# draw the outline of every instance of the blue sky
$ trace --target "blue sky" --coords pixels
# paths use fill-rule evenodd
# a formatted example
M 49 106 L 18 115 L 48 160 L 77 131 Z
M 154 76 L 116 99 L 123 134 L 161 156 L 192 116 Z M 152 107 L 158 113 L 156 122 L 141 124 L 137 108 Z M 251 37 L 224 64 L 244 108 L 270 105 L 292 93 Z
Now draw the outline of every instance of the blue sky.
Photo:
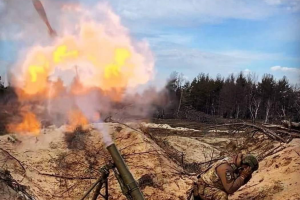
M 171 0 L 145 0 L 141 1 L 135 0 L 109 0 L 112 9 L 121 17 L 122 22 L 130 31 L 135 40 L 147 40 L 156 58 L 156 78 L 152 83 L 161 86 L 173 70 L 184 74 L 186 79 L 190 80 L 202 72 L 207 73 L 214 77 L 218 74 L 225 76 L 242 71 L 246 73 L 253 72 L 261 76 L 265 73 L 272 73 L 277 79 L 286 75 L 292 84 L 300 81 L 300 0 Z M 5 69 L 1 66 L 9 65 L 15 58 L 18 52 L 20 41 L 9 39 L 1 34 L 4 30 L 0 28 L 0 59 L 2 74 Z M 97 0 L 81 0 L 80 2 L 86 6 L 94 5 Z M 8 0 L 0 0 L 0 22 L 4 11 L 1 12 L 1 3 Z M 15 26 L 9 27 L 13 31 Z

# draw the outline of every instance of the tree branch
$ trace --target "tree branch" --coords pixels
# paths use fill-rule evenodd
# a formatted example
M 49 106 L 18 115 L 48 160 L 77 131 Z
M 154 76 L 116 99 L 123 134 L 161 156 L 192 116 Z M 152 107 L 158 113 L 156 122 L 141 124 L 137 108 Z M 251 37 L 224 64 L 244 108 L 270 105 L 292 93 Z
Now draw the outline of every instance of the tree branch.
M 6 153 L 9 157 L 17 161 L 20 165 L 24 171 L 25 173 L 26 171 L 26 170 L 22 163 L 22 162 L 12 155 L 7 151 L 2 148 L 0 148 L 0 150 L 1 150 Z

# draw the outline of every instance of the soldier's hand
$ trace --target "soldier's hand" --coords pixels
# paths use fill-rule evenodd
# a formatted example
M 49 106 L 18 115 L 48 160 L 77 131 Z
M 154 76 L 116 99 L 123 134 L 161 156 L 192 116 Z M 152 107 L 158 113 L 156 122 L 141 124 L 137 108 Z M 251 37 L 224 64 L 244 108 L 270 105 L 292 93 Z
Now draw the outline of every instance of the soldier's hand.
M 240 175 L 244 180 L 252 174 L 252 170 L 250 166 L 249 166 L 245 168 L 241 171 Z

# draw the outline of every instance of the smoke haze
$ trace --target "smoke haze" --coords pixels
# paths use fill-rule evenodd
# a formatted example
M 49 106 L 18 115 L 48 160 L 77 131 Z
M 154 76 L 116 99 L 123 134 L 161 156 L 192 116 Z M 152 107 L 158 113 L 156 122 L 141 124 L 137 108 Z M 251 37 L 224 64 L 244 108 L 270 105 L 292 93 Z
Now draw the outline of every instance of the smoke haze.
M 91 7 L 87 7 L 77 2 L 59 1 L 42 1 L 50 23 L 58 36 L 54 38 L 50 37 L 46 26 L 36 11 L 31 1 L 0 0 L 0 23 L 4 25 L 0 27 L 0 38 L 13 41 L 19 46 L 18 57 L 10 68 L 12 84 L 15 88 L 20 102 L 23 121 L 18 124 L 14 123 L 9 125 L 11 131 L 18 131 L 30 132 L 32 128 L 36 129 L 41 127 L 45 121 L 51 124 L 61 125 L 65 124 L 84 125 L 88 122 L 100 122 L 106 117 L 121 112 L 123 116 L 118 115 L 120 119 L 130 114 L 136 117 L 147 117 L 151 112 L 151 104 L 156 95 L 156 91 L 144 98 L 136 98 L 135 94 L 140 86 L 144 85 L 154 78 L 154 58 L 147 42 L 143 41 L 137 41 L 130 36 L 130 31 L 121 24 L 121 20 L 111 9 L 107 3 L 99 3 Z M 130 102 L 130 108 L 123 109 L 125 102 Z

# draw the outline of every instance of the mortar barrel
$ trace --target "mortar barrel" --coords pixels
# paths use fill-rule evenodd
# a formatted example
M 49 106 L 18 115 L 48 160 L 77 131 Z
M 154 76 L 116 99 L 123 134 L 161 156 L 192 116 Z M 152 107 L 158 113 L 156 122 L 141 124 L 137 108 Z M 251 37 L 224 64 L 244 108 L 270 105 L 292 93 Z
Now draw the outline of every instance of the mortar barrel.
M 115 144 L 113 143 L 107 147 L 107 149 L 112 157 L 112 158 L 117 169 L 124 182 L 124 184 L 129 190 L 129 194 L 132 196 L 133 200 L 144 200 L 144 197 L 138 185 L 133 176 L 129 170 L 122 157 Z

